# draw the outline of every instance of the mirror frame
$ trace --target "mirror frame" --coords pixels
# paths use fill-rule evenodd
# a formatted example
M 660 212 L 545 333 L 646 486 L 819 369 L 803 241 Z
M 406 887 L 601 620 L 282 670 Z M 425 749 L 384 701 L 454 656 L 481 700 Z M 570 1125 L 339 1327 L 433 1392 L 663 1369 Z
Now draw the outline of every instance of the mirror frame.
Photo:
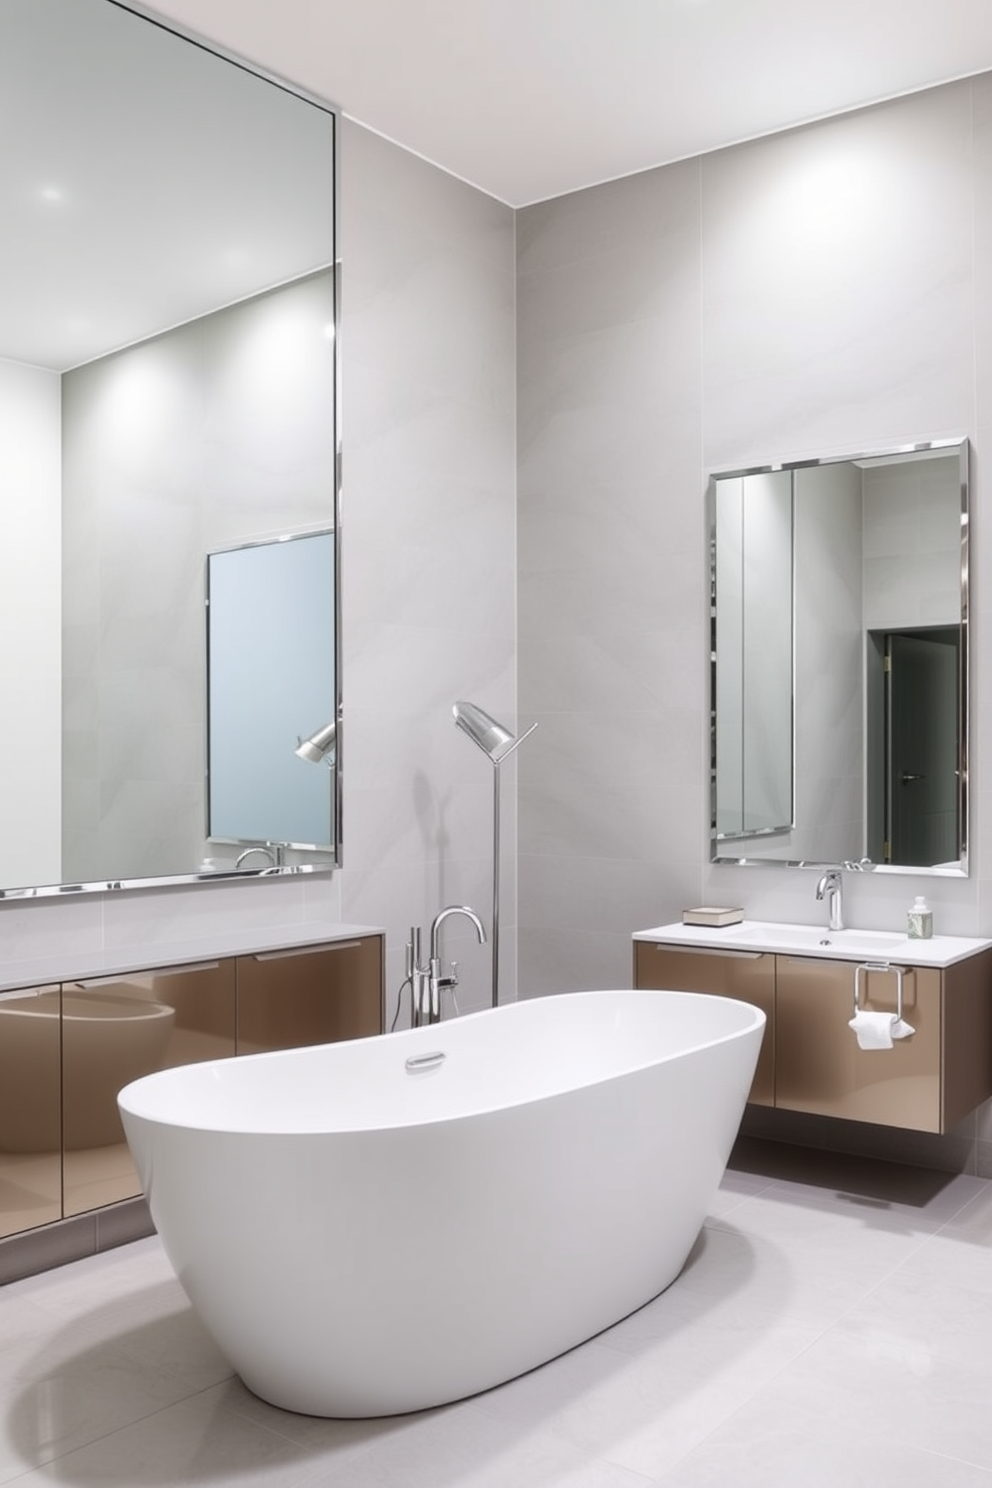
M 710 768 L 709 817 L 710 863 L 714 866 L 823 869 L 833 867 L 866 872 L 966 879 L 969 873 L 969 720 L 970 524 L 969 475 L 970 441 L 965 435 L 859 452 L 716 470 L 709 475 L 706 499 L 709 566 L 710 629 L 709 636 Z M 958 454 L 960 517 L 960 636 L 958 704 L 958 829 L 960 856 L 957 866 L 925 866 L 846 860 L 839 863 L 833 860 L 763 857 L 721 853 L 716 828 L 716 666 L 716 482 L 724 479 L 841 464 L 890 461 L 930 453 Z M 860 687 L 866 686 L 863 670 Z
M 321 861 L 281 864 L 275 867 L 192 870 L 187 873 L 5 888 L 0 886 L 0 901 L 53 897 L 90 892 L 114 892 L 216 882 L 332 872 L 342 866 L 343 735 L 342 712 L 341 570 L 341 521 L 342 417 L 340 340 L 341 326 L 341 271 L 339 251 L 340 211 L 341 113 L 339 106 L 180 23 L 162 15 L 140 0 L 105 0 L 109 4 L 162 30 L 321 110 L 332 120 L 331 179 L 324 185 L 331 195 L 333 234 L 330 265 L 333 274 L 332 393 L 329 415 L 333 421 L 333 468 L 327 529 L 334 532 L 334 711 L 337 727 L 336 762 L 333 771 L 332 798 L 336 839 L 332 850 L 320 849 Z M 204 780 L 206 784 L 206 728 L 204 732 Z M 211 838 L 204 841 L 204 852 L 209 852 Z M 207 699 L 204 695 L 205 725 Z

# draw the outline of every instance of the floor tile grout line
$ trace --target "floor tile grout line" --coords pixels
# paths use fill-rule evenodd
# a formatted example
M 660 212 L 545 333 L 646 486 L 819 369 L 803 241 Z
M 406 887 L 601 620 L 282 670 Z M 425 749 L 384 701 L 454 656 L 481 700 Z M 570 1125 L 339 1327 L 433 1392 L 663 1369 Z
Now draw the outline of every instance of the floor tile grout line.
M 793 1356 L 786 1360 L 758 1385 L 725 1416 L 708 1430 L 673 1463 L 664 1469 L 661 1477 L 650 1480 L 660 1485 L 668 1478 L 683 1467 L 689 1458 L 715 1436 L 725 1430 L 741 1413 L 751 1408 L 759 1397 L 776 1383 L 788 1371 L 794 1368 L 807 1352 L 818 1345 L 835 1325 L 836 1320 L 820 1327 L 816 1335 L 801 1346 Z M 614 1466 L 630 1471 L 626 1463 L 604 1454 L 604 1459 Z
M 923 1446 L 918 1446 L 914 1449 L 923 1455 L 933 1458 L 937 1461 L 955 1463 L 983 1473 L 992 1484 L 992 1468 L 968 1458 L 949 1453 L 941 1452 L 935 1449 Z
M 9 1488 L 9 1484 L 15 1484 L 22 1478 L 65 1460 L 80 1452 L 87 1451 L 103 1442 L 107 1442 L 168 1412 L 186 1406 L 191 1402 L 237 1377 L 234 1373 L 222 1380 L 193 1390 L 188 1394 L 139 1414 L 124 1423 L 40 1460 L 13 1479 L 0 1479 L 0 1488 Z M 252 1421 L 270 1434 L 302 1451 L 301 1444 L 272 1431 L 264 1423 Z

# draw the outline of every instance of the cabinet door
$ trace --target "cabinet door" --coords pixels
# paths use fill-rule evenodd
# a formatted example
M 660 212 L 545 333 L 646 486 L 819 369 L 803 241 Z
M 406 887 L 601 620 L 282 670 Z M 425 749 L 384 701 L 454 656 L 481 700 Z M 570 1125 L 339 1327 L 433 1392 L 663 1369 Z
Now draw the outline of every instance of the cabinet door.
M 61 1171 L 60 1016 L 59 989 L 57 985 L 0 993 L 0 1236 L 6 1236 L 59 1220 L 62 1214 Z
M 239 1055 L 374 1035 L 382 1032 L 382 940 L 378 935 L 352 941 L 239 957 L 237 964 L 237 1050 Z
M 114 978 L 62 985 L 62 1098 L 64 1214 L 68 1216 L 139 1195 L 141 1190 L 118 1114 L 117 1093 L 128 1082 L 158 1069 L 235 1053 L 235 977 L 233 960 L 192 967 L 177 967 Z
M 779 956 L 777 968 L 776 1028 L 776 1105 L 782 1108 L 925 1131 L 941 1131 L 940 1088 L 941 1029 L 941 972 L 931 967 L 908 970 L 904 980 L 904 1017 L 916 1030 L 911 1037 L 894 1042 L 892 1049 L 862 1050 L 848 1023 L 854 1012 L 854 963 Z M 896 1011 L 896 977 L 889 972 L 862 973 L 862 1006 L 872 1012 Z
M 770 1106 L 775 1103 L 775 1031 L 774 1027 L 775 957 L 768 954 L 665 946 L 635 941 L 635 986 L 639 988 L 698 992 L 734 998 L 758 1006 L 765 1014 L 767 1019 L 763 1041 L 749 1098 L 752 1103 Z

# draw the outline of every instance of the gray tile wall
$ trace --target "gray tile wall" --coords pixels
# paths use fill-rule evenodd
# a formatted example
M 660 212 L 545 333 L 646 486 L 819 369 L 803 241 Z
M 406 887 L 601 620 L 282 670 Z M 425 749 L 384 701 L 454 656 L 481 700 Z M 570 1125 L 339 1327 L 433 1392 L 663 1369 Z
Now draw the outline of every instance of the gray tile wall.
M 939 930 L 987 934 L 992 928 L 992 801 L 984 784 L 992 721 L 981 669 L 990 636 L 982 452 L 989 429 L 989 364 L 992 347 L 992 79 L 986 76 L 527 208 L 518 214 L 520 708 L 523 720 L 540 719 L 540 745 L 520 760 L 520 991 L 525 997 L 572 988 L 629 984 L 631 931 L 675 919 L 688 903 L 743 903 L 750 917 L 814 920 L 814 878 L 797 870 L 712 868 L 708 862 L 706 552 L 704 496 L 710 470 L 965 434 L 974 442 L 972 874 L 968 881 L 862 876 L 849 883 L 848 913 L 853 924 L 901 927 L 914 892 L 928 891 Z M 992 1117 L 984 1111 L 943 1148 L 948 1164 L 981 1163 Z
M 707 615 L 701 490 L 702 393 L 700 217 L 702 172 L 698 160 L 525 209 L 518 216 L 519 663 L 521 720 L 541 724 L 519 766 L 520 994 L 630 984 L 631 930 L 661 922 L 666 904 L 698 903 L 707 784 L 705 643 Z
M 410 924 L 424 925 L 447 903 L 469 903 L 490 923 L 493 766 L 454 725 L 450 708 L 459 697 L 477 702 L 513 729 L 516 719 L 514 222 L 512 210 L 346 121 L 343 145 L 343 580 L 345 748 L 344 767 L 344 870 L 340 876 L 342 913 L 347 921 L 385 924 L 389 931 L 388 997 L 390 1017 L 403 971 L 403 945 Z M 504 779 L 501 996 L 515 995 L 513 767 Z M 489 994 L 489 958 L 464 920 L 454 920 L 444 928 L 443 953 L 461 960 L 461 1010 L 482 1006 Z

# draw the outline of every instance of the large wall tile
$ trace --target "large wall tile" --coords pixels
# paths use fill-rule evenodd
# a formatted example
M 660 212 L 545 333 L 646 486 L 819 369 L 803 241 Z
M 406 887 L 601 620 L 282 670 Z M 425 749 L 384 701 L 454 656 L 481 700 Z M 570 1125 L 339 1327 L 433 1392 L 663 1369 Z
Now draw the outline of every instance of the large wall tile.
M 489 925 L 491 894 L 491 765 L 454 726 L 450 708 L 459 697 L 476 701 L 513 728 L 516 709 L 513 213 L 499 204 L 357 127 L 346 124 L 342 250 L 344 385 L 344 863 L 341 902 L 345 918 L 388 926 L 390 987 L 403 975 L 403 947 L 412 923 L 427 929 L 438 910 L 451 902 L 471 903 Z M 505 935 L 501 935 L 501 983 L 507 996 L 514 992 L 513 783 L 504 784 Z M 444 931 L 444 955 L 465 960 L 464 1001 L 473 1007 L 485 998 L 487 958 L 453 924 Z
M 700 471 L 698 161 L 523 210 L 518 217 L 519 667 L 521 714 L 542 724 L 530 754 L 520 759 L 520 992 L 529 996 L 577 985 L 625 985 L 630 978 L 629 933 L 641 923 L 658 923 L 668 895 L 695 894 L 706 785 L 699 769 L 705 668 L 700 642 L 705 627 L 705 493 Z M 569 952 L 557 967 L 549 954 L 566 928 L 594 934 L 594 960 L 579 972 Z
M 848 453 L 969 430 L 973 411 L 971 87 L 967 81 L 708 156 L 703 160 L 703 334 L 707 464 L 716 467 L 831 452 Z

